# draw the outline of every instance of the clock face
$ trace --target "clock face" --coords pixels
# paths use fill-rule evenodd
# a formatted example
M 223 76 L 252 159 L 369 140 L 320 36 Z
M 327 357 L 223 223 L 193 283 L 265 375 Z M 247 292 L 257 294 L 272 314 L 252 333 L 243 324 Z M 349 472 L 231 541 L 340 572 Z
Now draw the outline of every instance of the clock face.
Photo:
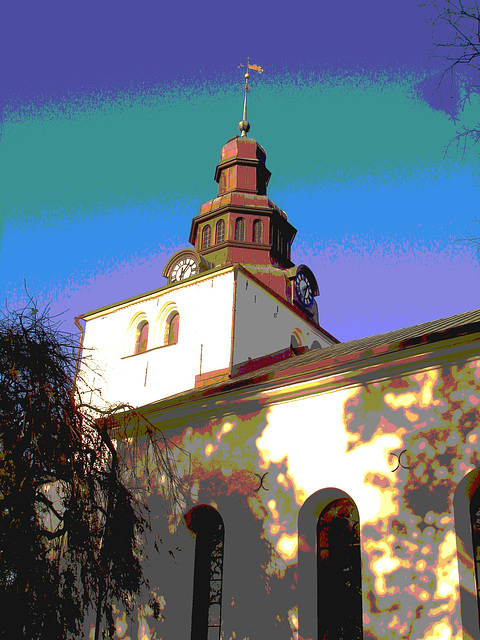
M 297 297 L 302 304 L 306 306 L 310 306 L 313 301 L 313 292 L 311 284 L 308 278 L 304 273 L 300 272 L 296 277 L 295 285 Z
M 170 274 L 170 283 L 177 282 L 185 279 L 196 274 L 198 271 L 198 266 L 196 260 L 192 257 L 184 257 L 174 264 Z

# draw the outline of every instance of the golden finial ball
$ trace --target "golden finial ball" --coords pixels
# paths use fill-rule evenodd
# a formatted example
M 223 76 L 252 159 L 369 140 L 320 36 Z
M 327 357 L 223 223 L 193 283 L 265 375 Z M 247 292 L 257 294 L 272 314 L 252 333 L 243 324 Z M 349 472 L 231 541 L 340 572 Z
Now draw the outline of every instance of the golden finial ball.
M 250 128 L 250 124 L 248 121 L 244 120 L 243 120 L 239 122 L 238 128 L 240 132 L 244 135 L 249 132 Z
M 244 79 L 248 79 L 250 76 L 251 75 L 247 72 L 246 72 L 244 77 L 246 78 Z

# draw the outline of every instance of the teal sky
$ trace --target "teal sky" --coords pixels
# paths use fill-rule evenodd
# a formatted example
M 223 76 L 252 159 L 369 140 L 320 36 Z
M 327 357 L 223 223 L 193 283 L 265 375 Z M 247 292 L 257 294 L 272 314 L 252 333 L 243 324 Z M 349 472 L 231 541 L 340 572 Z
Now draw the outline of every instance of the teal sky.
M 298 231 L 293 254 L 294 261 L 308 264 L 316 274 L 320 289 L 319 305 L 321 325 L 341 340 L 353 339 L 476 308 L 480 274 L 476 249 L 457 240 L 480 233 L 475 221 L 479 193 L 477 153 L 463 155 L 444 149 L 459 128 L 442 109 L 429 105 L 420 89 L 430 77 L 419 65 L 356 65 L 288 64 L 278 60 L 260 76 L 252 73 L 248 115 L 252 127 L 249 135 L 265 147 L 271 173 L 268 196 L 285 211 Z M 53 313 L 65 312 L 65 329 L 74 330 L 73 316 L 164 285 L 161 271 L 170 254 L 187 245 L 190 222 L 204 201 L 217 195 L 213 177 L 222 144 L 235 133 L 242 106 L 242 75 L 239 69 L 196 69 L 187 77 L 158 74 L 147 81 L 101 82 L 4 99 L 0 145 L 1 207 L 0 292 L 11 307 L 24 302 L 23 280 L 40 305 L 50 304 Z M 471 105 L 469 113 L 461 113 L 461 123 L 473 118 L 478 105 Z M 238 48 L 238 63 L 251 52 Z

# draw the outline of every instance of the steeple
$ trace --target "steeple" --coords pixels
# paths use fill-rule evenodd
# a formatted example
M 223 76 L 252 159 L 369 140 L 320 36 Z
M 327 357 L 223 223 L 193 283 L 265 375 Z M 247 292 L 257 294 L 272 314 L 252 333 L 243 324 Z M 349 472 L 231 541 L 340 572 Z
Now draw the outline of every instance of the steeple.
M 305 265 L 295 266 L 291 259 L 291 247 L 297 230 L 291 225 L 285 212 L 267 197 L 267 188 L 271 174 L 266 165 L 266 151 L 255 139 L 246 137 L 251 125 L 247 119 L 247 94 L 249 90 L 249 70 L 253 69 L 261 73 L 263 68 L 250 64 L 249 58 L 246 65 L 239 65 L 245 69 L 243 116 L 238 126 L 240 134 L 229 139 L 221 149 L 220 160 L 216 168 L 214 178 L 218 185 L 218 196 L 202 204 L 199 214 L 193 217 L 189 240 L 195 250 L 182 250 L 182 261 L 191 259 L 196 265 L 197 272 L 216 267 L 239 264 L 273 292 L 297 308 L 299 312 L 318 324 L 318 310 L 314 297 L 318 295 L 318 287 L 313 274 Z M 175 280 L 172 264 L 180 258 L 176 254 L 165 267 L 164 274 L 171 282 Z
M 266 165 L 266 152 L 254 139 L 235 135 L 222 147 L 220 160 L 216 168 L 214 178 L 218 184 L 218 197 L 202 204 L 199 214 L 193 218 L 189 240 L 200 254 L 215 265 L 233 263 L 269 265 L 286 269 L 294 264 L 290 261 L 290 249 L 296 230 L 288 221 L 287 214 L 267 198 L 267 187 L 271 174 Z
M 203 204 L 198 215 L 193 218 L 189 241 L 204 259 L 216 266 L 233 263 L 288 269 L 293 266 L 290 257 L 291 246 L 297 230 L 288 222 L 287 214 L 267 198 L 267 187 L 271 174 L 266 165 L 266 151 L 252 138 L 248 138 L 247 133 L 250 129 L 250 124 L 247 120 L 247 94 L 249 90 L 249 70 L 264 71 L 257 65 L 252 65 L 247 58 L 247 65 L 240 65 L 245 70 L 243 117 L 238 126 L 241 135 L 230 139 L 223 145 L 214 178 L 218 185 L 218 197 Z

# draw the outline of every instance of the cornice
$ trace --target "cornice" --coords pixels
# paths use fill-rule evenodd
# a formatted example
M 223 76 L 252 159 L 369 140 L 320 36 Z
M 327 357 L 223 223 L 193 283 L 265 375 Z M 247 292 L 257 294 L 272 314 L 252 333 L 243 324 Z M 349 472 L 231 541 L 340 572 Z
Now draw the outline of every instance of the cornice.
M 265 215 L 270 215 L 278 213 L 276 205 L 271 207 L 252 204 L 237 204 L 228 203 L 226 204 L 222 204 L 217 208 L 213 208 L 207 212 L 197 214 L 192 220 L 192 224 L 196 222 L 203 222 L 210 217 L 214 217 L 225 212 L 231 211 L 234 212 L 251 213 L 253 212 L 258 213 L 262 213 Z M 213 198 L 209 203 L 214 201 Z
M 156 298 L 159 295 L 171 290 L 175 290 L 187 287 L 211 277 L 213 275 L 219 275 L 223 272 L 233 271 L 234 265 L 221 265 L 195 275 L 185 280 L 165 285 L 149 292 L 123 300 L 82 314 L 78 318 L 88 321 L 117 311 L 127 307 L 134 303 L 143 302 Z

